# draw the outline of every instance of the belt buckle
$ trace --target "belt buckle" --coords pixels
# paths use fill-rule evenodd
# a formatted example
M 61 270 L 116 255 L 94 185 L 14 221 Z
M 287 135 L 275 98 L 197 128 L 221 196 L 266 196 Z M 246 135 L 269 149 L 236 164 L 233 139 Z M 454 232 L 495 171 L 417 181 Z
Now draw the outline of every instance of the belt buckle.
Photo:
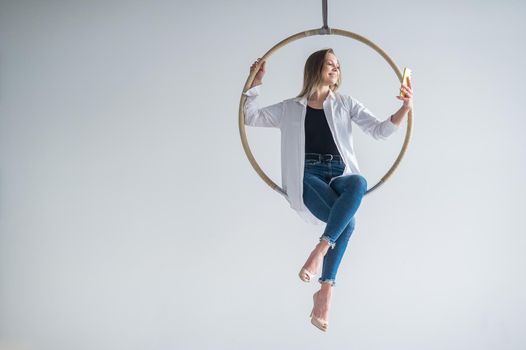
M 327 154 L 323 155 L 323 157 L 328 156 L 330 156 L 330 159 L 327 159 L 327 161 L 332 161 L 334 158 L 335 157 L 331 154 Z

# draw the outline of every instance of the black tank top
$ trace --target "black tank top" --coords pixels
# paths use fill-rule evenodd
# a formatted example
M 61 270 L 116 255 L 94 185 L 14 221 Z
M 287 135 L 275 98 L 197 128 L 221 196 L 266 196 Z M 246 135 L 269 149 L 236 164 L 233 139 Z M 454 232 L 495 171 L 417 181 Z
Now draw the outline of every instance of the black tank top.
M 316 109 L 307 105 L 305 124 L 305 153 L 314 153 L 327 154 L 340 155 L 328 125 L 328 123 L 323 109 Z

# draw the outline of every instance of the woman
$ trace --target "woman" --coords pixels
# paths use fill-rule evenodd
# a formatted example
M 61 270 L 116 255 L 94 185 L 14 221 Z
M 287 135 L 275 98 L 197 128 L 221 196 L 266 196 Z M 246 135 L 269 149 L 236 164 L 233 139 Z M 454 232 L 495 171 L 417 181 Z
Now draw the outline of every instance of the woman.
M 411 81 L 401 87 L 405 97 L 396 96 L 403 104 L 396 112 L 384 121 L 380 121 L 356 99 L 337 92 L 341 82 L 340 64 L 332 48 L 313 52 L 305 63 L 303 88 L 299 96 L 259 109 L 256 102 L 265 72 L 265 60 L 259 66 L 260 58 L 251 65 L 251 73 L 259 67 L 251 87 L 244 93 L 247 97 L 244 109 L 246 125 L 279 128 L 281 132 L 281 159 L 282 187 L 290 204 L 306 221 L 316 224 L 326 223 L 325 230 L 298 274 L 302 281 L 309 282 L 319 273 L 320 266 L 323 262 L 320 279 L 321 289 L 312 295 L 314 304 L 311 314 L 311 323 L 323 331 L 328 329 L 328 315 L 336 274 L 355 224 L 355 214 L 367 189 L 367 182 L 360 172 L 353 147 L 352 122 L 376 139 L 383 139 L 395 132 L 413 106 Z

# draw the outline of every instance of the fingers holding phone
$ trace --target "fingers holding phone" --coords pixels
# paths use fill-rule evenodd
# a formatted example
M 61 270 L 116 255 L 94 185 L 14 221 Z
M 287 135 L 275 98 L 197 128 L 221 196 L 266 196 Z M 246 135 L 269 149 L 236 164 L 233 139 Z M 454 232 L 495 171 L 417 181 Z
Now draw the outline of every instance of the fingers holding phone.
M 411 78 L 412 71 L 408 68 L 405 68 L 403 73 L 402 82 L 400 88 L 400 92 L 399 96 L 395 96 L 398 97 L 396 98 L 403 101 L 403 106 L 412 109 L 412 102 L 413 94 Z

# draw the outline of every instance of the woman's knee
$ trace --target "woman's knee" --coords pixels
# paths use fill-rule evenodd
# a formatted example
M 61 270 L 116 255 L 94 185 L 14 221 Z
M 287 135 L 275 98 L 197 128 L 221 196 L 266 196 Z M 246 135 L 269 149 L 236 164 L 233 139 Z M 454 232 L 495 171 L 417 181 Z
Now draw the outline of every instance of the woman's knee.
M 367 184 L 368 186 L 366 179 L 362 176 L 357 174 L 353 174 L 348 177 L 346 183 L 347 187 L 353 190 L 357 190 L 365 193 L 367 190 Z

